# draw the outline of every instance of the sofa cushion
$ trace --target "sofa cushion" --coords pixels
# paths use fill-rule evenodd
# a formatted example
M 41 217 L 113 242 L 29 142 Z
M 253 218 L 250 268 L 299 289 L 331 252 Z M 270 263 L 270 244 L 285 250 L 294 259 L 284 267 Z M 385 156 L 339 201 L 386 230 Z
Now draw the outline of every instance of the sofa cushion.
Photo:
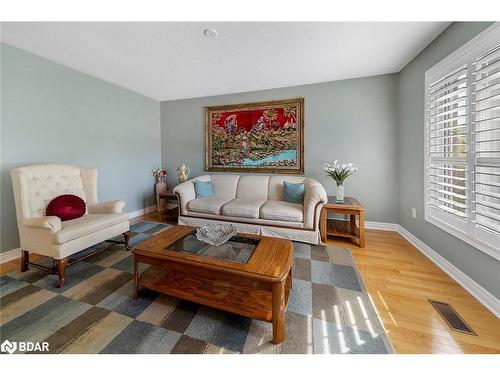
M 214 197 L 214 193 L 213 189 L 212 182 L 197 181 L 194 182 L 196 198 Z
M 222 210 L 222 214 L 228 216 L 242 217 L 249 218 L 259 218 L 259 211 L 261 207 L 265 202 L 265 200 L 243 199 L 239 199 L 237 198 L 223 205 Z
M 205 213 L 216 214 L 220 214 L 222 206 L 230 200 L 226 199 L 223 199 L 215 197 L 209 197 L 205 198 L 200 198 L 194 199 L 188 202 L 187 207 L 189 211 Z
M 72 194 L 80 197 L 86 202 L 87 200 L 83 185 L 80 168 L 72 166 L 52 164 L 44 164 L 18 168 L 17 170 L 21 175 L 22 183 L 21 185 L 22 189 L 21 193 L 25 200 L 25 216 L 33 217 L 44 216 L 46 208 L 49 202 L 56 197 L 65 194 Z
M 268 199 L 273 200 L 284 201 L 284 186 L 283 182 L 285 181 L 295 183 L 300 183 L 304 182 L 305 178 L 298 176 L 272 176 L 269 178 L 268 191 Z
M 214 192 L 216 197 L 225 199 L 230 200 L 236 198 L 236 193 L 238 182 L 240 175 L 225 175 L 221 174 L 219 175 L 212 175 L 211 180 L 213 184 Z
M 260 218 L 264 219 L 273 220 L 287 221 L 292 222 L 303 222 L 303 205 L 294 203 L 272 200 L 268 200 L 260 209 Z
M 129 218 L 127 213 L 117 213 L 115 214 L 88 214 L 76 219 L 66 221 L 62 222 L 62 226 L 61 230 L 53 234 L 53 243 L 57 244 L 61 244 L 66 242 L 92 233 L 123 222 L 128 222 Z
M 78 196 L 70 194 L 65 194 L 57 197 L 51 200 L 46 209 L 46 216 L 55 216 L 60 217 L 61 221 L 65 221 L 75 219 L 81 217 L 85 214 L 86 210 L 86 204 L 84 200 Z
M 268 199 L 268 188 L 269 176 L 264 176 L 246 175 L 240 177 L 238 183 L 236 194 L 236 199 L 266 200 Z
M 304 200 L 304 183 L 293 183 L 285 181 L 283 182 L 284 188 L 284 201 L 292 203 L 302 204 Z

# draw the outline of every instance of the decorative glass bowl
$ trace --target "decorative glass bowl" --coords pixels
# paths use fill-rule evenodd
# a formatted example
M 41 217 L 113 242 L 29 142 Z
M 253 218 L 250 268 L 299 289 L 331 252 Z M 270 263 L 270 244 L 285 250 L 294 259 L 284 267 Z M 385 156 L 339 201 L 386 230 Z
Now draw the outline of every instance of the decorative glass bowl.
M 197 229 L 196 236 L 198 240 L 202 241 L 211 245 L 218 246 L 222 245 L 229 240 L 229 239 L 237 234 L 235 227 L 231 225 L 221 224 L 212 224 L 203 226 Z

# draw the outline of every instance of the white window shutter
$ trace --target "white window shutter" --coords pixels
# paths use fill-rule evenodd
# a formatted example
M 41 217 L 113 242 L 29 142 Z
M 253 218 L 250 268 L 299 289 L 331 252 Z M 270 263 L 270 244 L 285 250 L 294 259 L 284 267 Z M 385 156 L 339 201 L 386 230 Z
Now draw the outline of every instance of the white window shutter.
M 477 225 L 500 235 L 500 44 L 475 60 L 473 67 L 474 74 L 473 83 L 473 114 L 472 118 L 474 138 L 474 221 Z
M 425 218 L 429 222 L 465 241 L 495 258 L 500 260 L 500 23 L 496 23 L 426 72 L 425 83 Z
M 428 83 L 427 124 L 427 203 L 435 215 L 446 221 L 449 215 L 461 228 L 465 226 L 468 213 L 468 203 L 469 195 L 467 181 L 468 177 L 467 168 L 467 134 L 468 130 L 467 119 L 468 112 L 467 105 L 467 66 L 463 66 L 458 69 L 439 78 L 435 81 Z

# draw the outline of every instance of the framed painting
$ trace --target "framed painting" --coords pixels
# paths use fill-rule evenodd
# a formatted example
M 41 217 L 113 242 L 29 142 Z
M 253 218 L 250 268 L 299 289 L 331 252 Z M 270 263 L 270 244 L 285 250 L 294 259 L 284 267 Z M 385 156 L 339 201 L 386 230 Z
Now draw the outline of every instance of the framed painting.
M 304 98 L 211 107 L 205 107 L 206 131 L 206 171 L 235 172 L 289 173 L 304 174 Z

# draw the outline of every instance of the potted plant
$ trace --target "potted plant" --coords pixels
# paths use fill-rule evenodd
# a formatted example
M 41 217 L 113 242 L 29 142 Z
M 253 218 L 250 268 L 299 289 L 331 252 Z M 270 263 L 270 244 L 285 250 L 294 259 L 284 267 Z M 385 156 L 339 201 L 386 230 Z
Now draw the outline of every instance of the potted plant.
M 327 174 L 327 176 L 331 177 L 337 184 L 335 197 L 337 202 L 344 202 L 344 186 L 343 184 L 346 179 L 354 173 L 358 171 L 358 168 L 353 165 L 355 164 L 349 163 L 340 164 L 336 159 L 333 163 L 324 163 L 324 170 Z

